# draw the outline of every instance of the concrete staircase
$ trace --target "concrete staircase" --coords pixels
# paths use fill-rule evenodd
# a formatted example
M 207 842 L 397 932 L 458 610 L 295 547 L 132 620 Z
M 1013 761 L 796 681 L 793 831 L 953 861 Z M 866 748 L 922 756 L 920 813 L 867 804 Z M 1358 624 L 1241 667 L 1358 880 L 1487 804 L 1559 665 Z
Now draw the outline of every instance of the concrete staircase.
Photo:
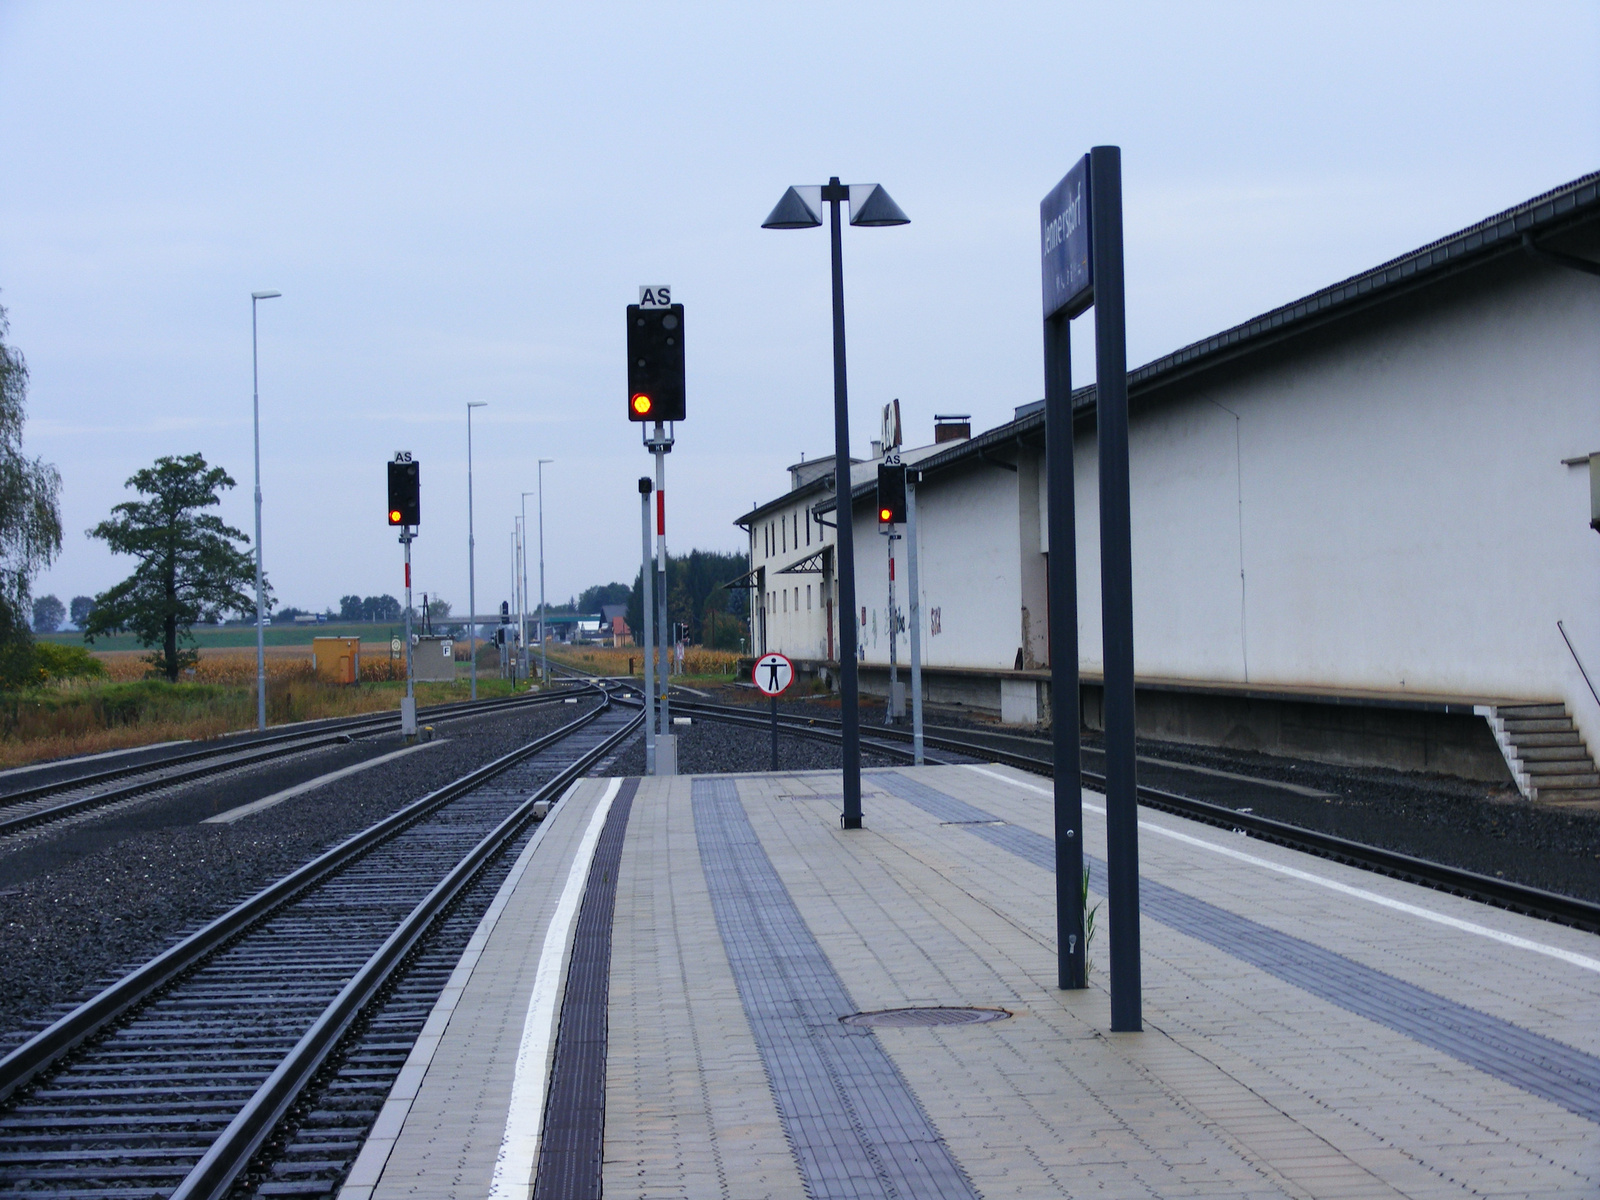
M 1600 805 L 1600 770 L 1562 703 L 1478 707 L 1476 711 L 1486 718 L 1522 794 L 1530 801 L 1559 804 L 1592 803 Z

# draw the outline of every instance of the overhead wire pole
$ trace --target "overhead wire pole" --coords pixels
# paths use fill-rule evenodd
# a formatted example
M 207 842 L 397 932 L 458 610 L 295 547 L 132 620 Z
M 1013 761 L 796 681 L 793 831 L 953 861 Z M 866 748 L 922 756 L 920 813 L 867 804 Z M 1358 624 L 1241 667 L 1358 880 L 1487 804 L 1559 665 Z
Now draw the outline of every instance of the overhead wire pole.
M 254 474 L 256 631 L 257 635 L 257 695 L 258 729 L 263 731 L 267 728 L 266 709 L 266 676 L 264 664 L 264 584 L 262 538 L 262 500 L 260 454 L 258 353 L 257 344 L 257 305 L 260 300 L 281 297 L 281 292 L 271 290 L 251 293 L 252 305 L 252 364 L 253 386 Z

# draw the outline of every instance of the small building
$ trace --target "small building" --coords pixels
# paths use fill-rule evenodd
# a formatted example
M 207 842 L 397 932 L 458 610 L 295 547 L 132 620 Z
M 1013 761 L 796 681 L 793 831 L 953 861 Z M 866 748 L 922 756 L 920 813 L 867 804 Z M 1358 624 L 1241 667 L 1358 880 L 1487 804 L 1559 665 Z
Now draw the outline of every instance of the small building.
M 417 637 L 413 647 L 413 666 L 414 678 L 419 681 L 453 682 L 456 677 L 456 669 L 453 638 L 428 635 Z
M 357 684 L 360 678 L 360 637 L 313 637 L 312 642 L 313 673 L 318 680 L 343 684 Z
M 600 632 L 609 635 L 611 646 L 616 647 L 630 646 L 634 644 L 632 635 L 626 620 L 627 605 L 602 605 L 601 610 Z

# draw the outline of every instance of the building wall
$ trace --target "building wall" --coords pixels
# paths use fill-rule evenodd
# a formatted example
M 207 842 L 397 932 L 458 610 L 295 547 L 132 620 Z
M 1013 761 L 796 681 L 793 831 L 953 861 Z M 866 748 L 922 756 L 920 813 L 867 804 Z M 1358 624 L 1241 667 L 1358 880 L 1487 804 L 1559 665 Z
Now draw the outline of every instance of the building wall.
M 1340 338 L 1134 410 L 1130 429 L 1136 668 L 1141 677 L 1527 700 L 1561 697 L 1574 712 L 1591 746 L 1600 746 L 1600 712 L 1556 627 L 1559 618 L 1600 682 L 1600 538 L 1588 529 L 1588 477 L 1560 460 L 1600 448 L 1600 281 L 1576 273 L 1516 262 L 1472 287 L 1459 286 Z M 1089 672 L 1101 669 L 1095 450 L 1092 435 L 1079 438 L 1076 455 L 1080 657 Z

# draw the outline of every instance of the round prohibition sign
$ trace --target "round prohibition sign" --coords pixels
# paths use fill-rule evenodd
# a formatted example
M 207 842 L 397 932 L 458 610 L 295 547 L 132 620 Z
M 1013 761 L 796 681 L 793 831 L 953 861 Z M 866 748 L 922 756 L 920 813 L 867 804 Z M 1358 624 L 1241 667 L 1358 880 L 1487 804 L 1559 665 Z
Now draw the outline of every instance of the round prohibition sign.
M 779 653 L 770 653 L 760 657 L 755 663 L 752 674 L 752 679 L 756 687 L 769 697 L 777 697 L 787 690 L 792 683 L 795 675 L 793 664 L 787 657 Z

